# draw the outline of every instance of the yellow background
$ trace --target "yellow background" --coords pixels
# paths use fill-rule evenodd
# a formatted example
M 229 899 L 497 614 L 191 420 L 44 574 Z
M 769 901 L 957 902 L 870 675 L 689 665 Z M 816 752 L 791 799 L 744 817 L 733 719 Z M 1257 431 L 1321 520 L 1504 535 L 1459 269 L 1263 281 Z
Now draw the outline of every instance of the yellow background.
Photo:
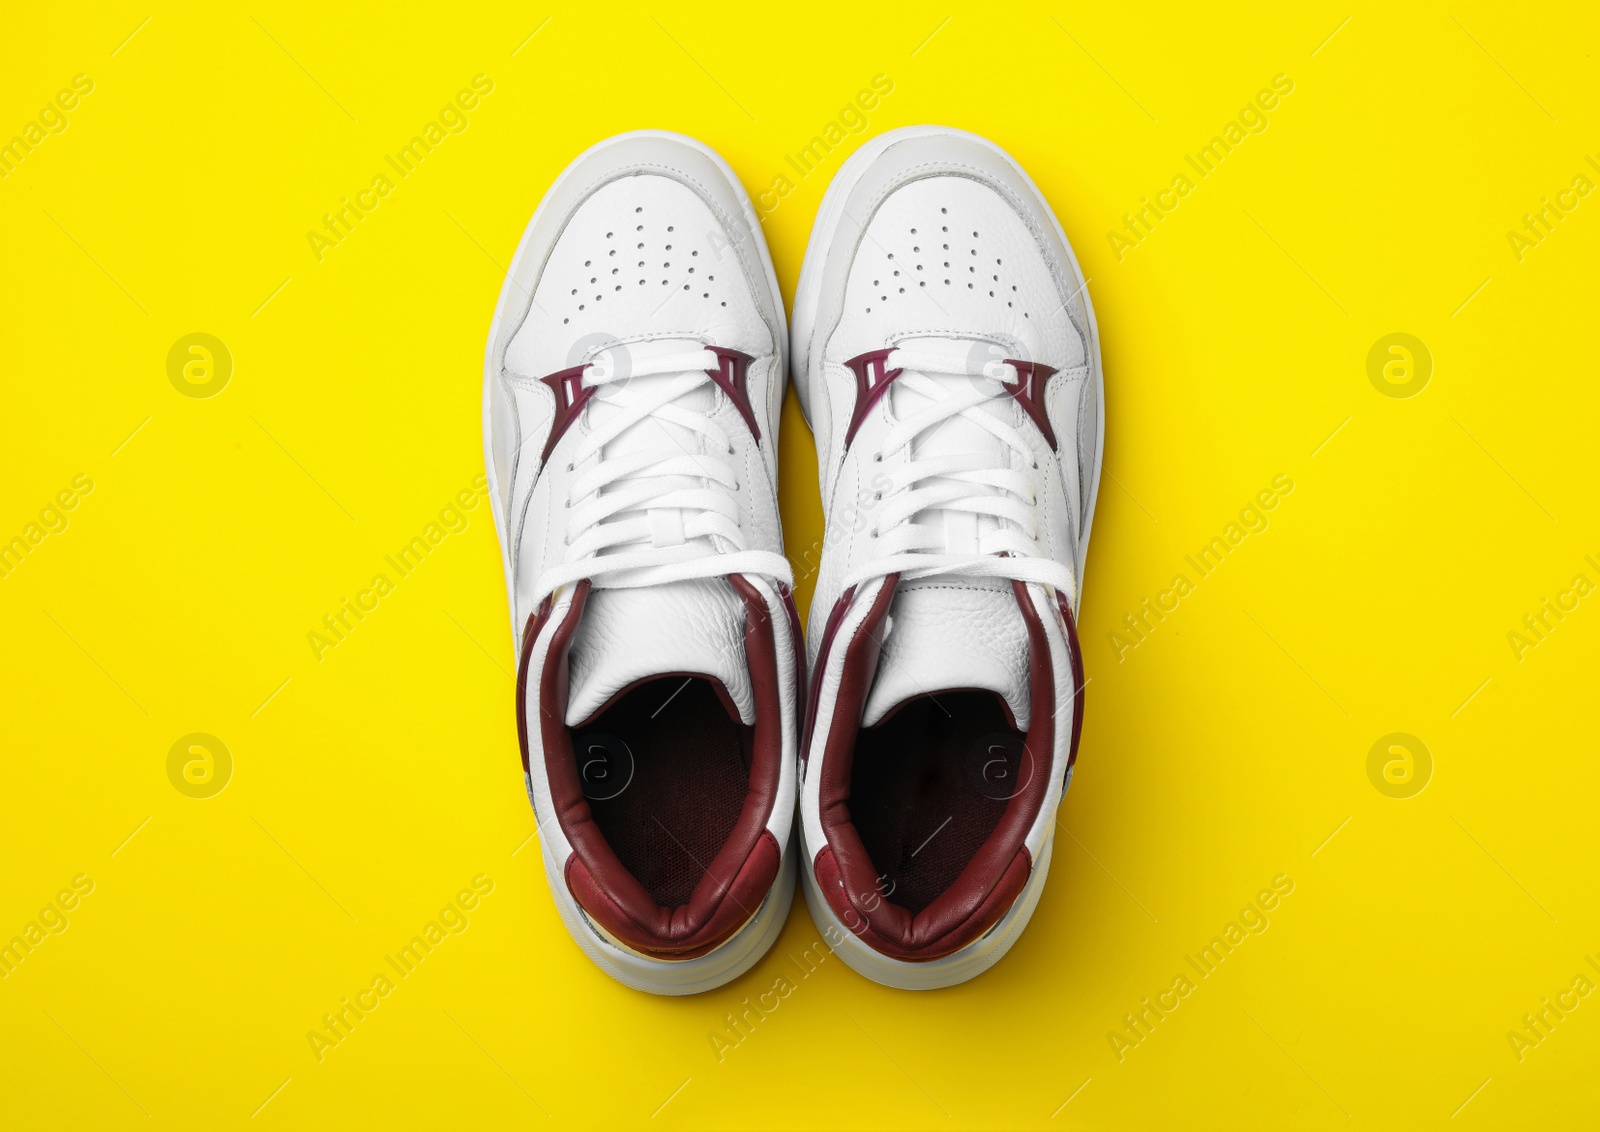
M 1506 234 L 1600 157 L 1596 19 L 1578 8 L 1271 5 L 1228 19 L 1188 6 L 733 7 L 383 8 L 273 2 L 255 8 L 10 5 L 1 29 L 0 141 L 20 131 L 76 73 L 96 84 L 68 120 L 0 183 L 1 538 L 9 542 L 80 473 L 95 487 L 0 585 L 4 762 L 0 812 L 0 942 L 22 931 L 75 875 L 94 890 L 0 986 L 0 1125 L 30 1127 L 1570 1127 L 1599 1119 L 1600 998 L 1587 999 L 1519 1062 L 1507 1034 L 1600 959 L 1595 688 L 1600 596 L 1590 596 L 1519 660 L 1507 636 L 1580 573 L 1600 583 L 1594 337 L 1600 195 L 1584 201 L 1519 262 Z M 1063 809 L 1050 884 L 1029 931 L 999 968 L 966 986 L 920 996 L 877 987 L 830 959 L 805 979 L 795 961 L 820 938 L 800 901 L 771 955 L 735 986 L 687 1001 L 649 998 L 612 983 L 571 944 L 550 902 L 515 749 L 511 646 L 497 545 L 485 506 L 319 662 L 306 637 L 481 473 L 480 358 L 504 267 L 543 190 L 575 154 L 609 133 L 649 126 L 687 131 L 716 147 L 759 194 L 877 73 L 895 84 L 868 124 L 773 208 L 764 227 L 787 298 L 828 176 L 873 132 L 933 121 L 988 134 L 1032 172 L 1077 247 L 1101 323 L 1108 407 L 1106 462 L 1082 616 L 1089 703 L 1077 778 Z M 495 88 L 437 152 L 319 262 L 305 236 L 480 72 Z M 319 1063 L 306 1036 L 479 873 L 495 887 L 449 940 Z M 1107 236 L 1279 73 L 1295 88 L 1233 155 L 1120 261 Z M 1108 1037 L 1279 873 L 1295 886 L 1256 934 L 1119 1062 Z M 782 436 L 787 546 L 797 561 L 821 535 L 811 441 L 791 401 Z M 1421 338 L 1435 362 L 1430 385 L 1409 400 L 1383 396 L 1367 378 L 1368 349 L 1392 331 Z M 235 761 L 226 790 L 197 801 L 168 781 L 168 748 L 194 731 L 220 737 Z M 222 339 L 235 370 L 217 397 L 184 397 L 167 378 L 168 349 L 192 331 Z M 1368 749 L 1395 731 L 1419 737 L 1435 764 L 1420 795 L 1392 799 L 1368 780 Z M 1184 564 L 1281 473 L 1296 487 L 1210 578 Z M 711 1040 L 730 1010 L 788 972 L 797 989 L 719 1062 Z M 1121 660 L 1109 634 L 1182 572 L 1195 590 Z

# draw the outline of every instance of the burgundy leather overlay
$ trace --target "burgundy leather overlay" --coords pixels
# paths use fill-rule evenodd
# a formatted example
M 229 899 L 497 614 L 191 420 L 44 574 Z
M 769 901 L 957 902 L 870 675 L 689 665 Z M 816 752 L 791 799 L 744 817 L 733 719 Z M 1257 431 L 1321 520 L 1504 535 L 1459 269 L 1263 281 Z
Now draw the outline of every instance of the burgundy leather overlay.
M 1071 740 L 1067 767 L 1074 765 L 1080 742 L 1084 712 L 1085 677 L 1082 662 L 1082 656 L 1073 615 L 1065 596 L 1057 592 L 1058 609 L 1065 628 L 1069 658 L 1074 686 L 1074 704 Z
M 779 582 L 777 589 L 786 613 L 794 655 L 795 675 L 795 703 L 797 712 L 805 710 L 807 702 L 807 655 L 802 631 L 795 602 L 791 590 L 785 585 Z M 802 736 L 802 759 L 804 749 Z
M 819 649 L 817 666 L 811 682 L 806 703 L 806 713 L 802 737 L 801 752 L 802 762 L 808 765 L 811 740 L 820 698 L 821 676 L 825 673 L 835 635 L 854 598 L 855 590 L 853 585 L 841 595 L 829 615 Z M 892 585 L 887 588 L 892 592 Z
M 850 931 L 882 953 L 898 959 L 913 961 L 926 961 L 943 957 L 966 944 L 960 943 L 947 948 L 912 950 L 878 934 L 850 900 L 831 848 L 825 846 L 818 854 L 815 867 L 819 885 L 834 912 Z M 970 942 L 980 937 L 1002 918 L 1021 894 L 1031 873 L 1032 859 L 1026 847 L 1022 847 L 988 895 L 972 913 L 967 922 L 958 926 L 948 936 L 949 941 L 963 940 Z
M 902 369 L 886 370 L 886 358 L 893 352 L 890 348 L 868 352 L 847 360 L 844 364 L 855 374 L 857 389 L 852 419 L 845 436 L 845 443 L 848 447 L 872 406 L 883 396 L 893 381 L 901 375 Z
M 712 346 L 708 347 L 718 358 L 718 368 L 706 371 L 716 385 L 724 391 L 741 414 L 757 441 L 761 440 L 761 433 L 748 396 L 747 371 L 749 363 L 754 360 L 752 356 L 733 349 Z
M 1042 364 L 1006 358 L 1005 363 L 1016 368 L 1020 379 L 1017 383 L 1007 386 L 1007 390 L 1022 406 L 1035 423 L 1053 451 L 1059 448 L 1045 408 L 1044 395 L 1049 378 L 1058 371 L 1054 368 Z
M 576 418 L 595 391 L 593 386 L 586 387 L 581 383 L 586 366 L 577 366 L 542 377 L 540 381 L 551 388 L 555 397 L 556 409 L 550 432 L 541 454 L 541 464 L 546 461 L 557 442 Z
M 615 939 L 641 953 L 663 959 L 688 959 L 718 946 L 744 925 L 759 907 L 777 876 L 781 850 L 766 827 L 777 794 L 782 764 L 782 713 L 772 616 L 759 591 L 740 576 L 728 579 L 746 603 L 745 645 L 755 707 L 748 791 L 733 831 L 708 866 L 686 905 L 668 909 L 659 905 L 616 856 L 597 827 L 584 797 L 564 711 L 568 698 L 568 649 L 588 596 L 589 582 L 579 582 L 571 607 L 553 633 L 542 671 L 538 675 L 538 724 L 554 811 L 573 852 L 564 869 L 569 889 L 591 918 Z M 534 617 L 524 637 L 518 714 L 526 764 L 530 703 L 526 694 L 531 654 L 538 635 Z
M 888 611 L 895 578 L 891 579 L 849 644 L 821 765 L 819 788 L 820 819 L 827 842 L 813 863 L 819 883 L 842 919 L 858 936 L 884 954 L 904 960 L 930 960 L 949 955 L 977 939 L 1004 915 L 1026 882 L 1032 864 L 1023 842 L 1058 775 L 1037 773 L 1009 800 L 996 828 L 948 889 L 916 915 L 881 896 L 874 864 L 850 818 L 849 801 L 853 755 L 861 712 L 877 664 L 877 627 Z M 1055 678 L 1045 631 L 1023 582 L 1013 582 L 1013 590 L 1029 635 L 1031 720 L 1025 746 L 1049 764 L 1052 760 L 1055 736 Z
M 683 960 L 695 958 L 714 950 L 746 922 L 766 897 L 776 877 L 781 859 L 780 850 L 771 831 L 763 829 L 757 842 L 722 898 L 722 911 L 706 929 L 695 934 L 699 941 L 685 944 L 662 943 L 637 930 L 632 913 L 614 896 L 611 888 L 597 880 L 576 852 L 569 858 L 565 873 L 568 888 L 591 917 L 626 946 L 658 959 Z M 617 931 L 617 925 L 628 925 L 624 931 Z
M 526 715 L 524 708 L 529 664 L 534 643 L 550 615 L 552 608 L 552 597 L 545 597 L 525 626 L 521 648 L 516 685 L 516 714 L 522 763 L 525 774 L 529 771 L 529 745 Z M 588 581 L 580 583 L 584 598 L 587 593 Z
M 546 375 L 538 380 L 551 388 L 554 394 L 556 408 L 549 435 L 541 452 L 541 464 L 548 459 L 550 453 L 595 392 L 595 386 L 584 386 L 582 380 L 587 364 Z M 740 413 L 758 442 L 762 436 L 748 395 L 747 370 L 752 356 L 733 349 L 711 346 L 710 350 L 718 359 L 718 368 L 705 371 L 728 396 Z

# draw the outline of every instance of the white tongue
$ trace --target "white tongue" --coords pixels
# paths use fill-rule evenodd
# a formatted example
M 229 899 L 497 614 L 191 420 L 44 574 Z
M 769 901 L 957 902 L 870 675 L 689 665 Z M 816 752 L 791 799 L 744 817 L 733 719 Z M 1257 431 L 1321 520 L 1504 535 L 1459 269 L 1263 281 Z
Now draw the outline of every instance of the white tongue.
M 1029 727 L 1029 639 L 1010 581 L 998 579 L 933 577 L 900 584 L 886 620 L 876 679 L 865 706 L 862 727 L 875 726 L 893 709 L 914 697 L 948 690 L 977 689 L 992 691 L 1005 700 L 1019 730 Z
M 745 606 L 725 578 L 685 580 L 638 588 L 593 590 L 590 594 L 569 650 L 569 701 L 565 723 L 573 728 L 584 723 L 621 690 L 640 680 L 675 673 L 702 675 L 716 679 L 725 687 L 744 724 L 754 724 L 754 705 L 744 645 Z

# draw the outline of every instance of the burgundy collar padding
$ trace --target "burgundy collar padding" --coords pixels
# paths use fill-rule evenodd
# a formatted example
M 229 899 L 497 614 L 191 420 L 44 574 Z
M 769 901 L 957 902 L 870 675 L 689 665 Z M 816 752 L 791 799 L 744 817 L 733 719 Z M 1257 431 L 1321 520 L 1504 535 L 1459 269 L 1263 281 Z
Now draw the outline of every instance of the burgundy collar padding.
M 1024 584 L 1012 584 L 1029 635 L 1032 720 L 1025 746 L 1053 773 L 1037 774 L 1008 803 L 995 829 L 950 887 L 916 915 L 880 896 L 877 871 L 850 817 L 849 799 L 854 751 L 863 707 L 875 673 L 881 640 L 880 627 L 889 610 L 898 578 L 890 576 L 846 648 L 841 679 L 821 763 L 819 788 L 820 820 L 827 842 L 813 863 L 819 886 L 845 925 L 881 953 L 905 960 L 932 960 L 951 954 L 982 936 L 1009 910 L 1027 882 L 1033 863 L 1024 841 L 1049 792 L 1061 778 L 1054 764 L 1056 688 L 1048 638 Z
M 538 685 L 539 723 L 545 766 L 556 816 L 573 851 L 564 868 L 568 888 L 593 921 L 624 946 L 660 959 L 688 959 L 707 953 L 732 936 L 757 911 L 777 876 L 782 850 L 766 826 L 778 791 L 782 758 L 782 711 L 772 618 L 761 592 L 737 574 L 728 579 L 748 605 L 744 638 L 756 710 L 747 793 L 734 828 L 692 892 L 688 904 L 670 909 L 659 905 L 617 857 L 597 827 L 583 794 L 564 713 L 568 698 L 568 648 L 590 591 L 588 581 L 578 583 L 570 609 L 553 634 Z M 518 714 L 525 767 L 528 761 L 526 684 L 533 645 L 550 610 L 541 606 L 525 634 L 518 686 Z

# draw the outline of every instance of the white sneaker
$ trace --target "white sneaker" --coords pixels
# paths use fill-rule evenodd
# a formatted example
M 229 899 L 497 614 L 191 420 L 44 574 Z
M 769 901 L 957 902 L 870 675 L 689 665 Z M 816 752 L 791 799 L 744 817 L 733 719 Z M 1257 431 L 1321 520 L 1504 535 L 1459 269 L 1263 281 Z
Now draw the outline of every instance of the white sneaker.
M 800 802 L 806 896 L 813 916 L 851 967 L 879 982 L 911 990 L 952 985 L 986 971 L 1011 947 L 1033 913 L 1048 870 L 1057 810 L 1069 780 L 1081 726 L 1083 677 L 1074 623 L 1102 459 L 1102 381 L 1094 317 L 1075 258 L 1050 208 L 1022 169 L 993 143 L 961 131 L 923 127 L 897 130 L 866 145 L 844 164 L 827 191 L 809 244 L 796 297 L 793 329 L 795 382 L 817 443 L 826 529 L 811 619 L 812 685 Z
M 752 966 L 774 941 L 792 902 L 793 874 L 789 857 L 804 662 L 778 517 L 776 444 L 787 351 L 782 301 L 752 205 L 730 167 L 706 146 L 679 135 L 642 131 L 609 139 L 581 155 L 546 192 L 517 250 L 490 331 L 485 367 L 484 424 L 489 487 L 504 557 L 519 667 L 517 709 L 524 765 L 553 897 L 572 936 L 600 968 L 631 987 L 663 994 L 693 993 L 722 985 Z

